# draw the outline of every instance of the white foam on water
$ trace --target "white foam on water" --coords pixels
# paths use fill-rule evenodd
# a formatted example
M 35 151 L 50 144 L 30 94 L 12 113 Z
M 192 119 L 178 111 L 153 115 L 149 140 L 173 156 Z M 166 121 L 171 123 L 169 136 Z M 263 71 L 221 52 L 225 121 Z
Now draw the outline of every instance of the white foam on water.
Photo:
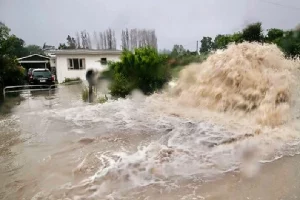
M 52 110 L 52 117 L 61 119 L 78 126 L 82 130 L 86 127 L 106 127 L 108 132 L 123 132 L 127 135 L 131 132 L 141 134 L 147 133 L 157 136 L 152 141 L 138 144 L 136 151 L 116 151 L 112 149 L 108 152 L 99 152 L 92 159 L 98 159 L 101 164 L 96 172 L 79 183 L 63 189 L 68 191 L 80 198 L 90 198 L 103 197 L 109 195 L 117 196 L 137 188 L 157 185 L 174 188 L 177 181 L 186 179 L 199 180 L 211 180 L 228 172 L 241 170 L 243 175 L 251 177 L 259 172 L 259 163 L 279 158 L 279 155 L 285 155 L 284 148 L 291 139 L 296 139 L 291 133 L 290 137 L 281 135 L 284 128 L 273 129 L 269 128 L 261 128 L 262 133 L 255 135 L 255 130 L 247 129 L 232 129 L 231 126 L 226 127 L 224 123 L 214 124 L 196 117 L 176 116 L 165 113 L 156 107 L 157 101 L 163 101 L 150 97 L 138 102 L 131 99 L 123 99 L 102 104 L 86 106 L 61 110 Z M 90 165 L 91 160 L 80 161 L 80 167 L 85 168 L 81 165 Z M 255 155 L 248 159 L 244 156 L 249 152 Z M 82 194 L 75 191 L 91 191 Z M 297 153 L 299 148 L 295 148 L 292 152 Z
M 74 130 L 86 130 L 89 126 L 95 130 L 105 127 L 106 132 L 123 134 L 124 139 L 132 133 L 142 136 L 151 134 L 151 140 L 143 141 L 136 144 L 134 150 L 125 149 L 119 150 L 111 149 L 105 152 L 99 151 L 92 156 L 87 156 L 76 166 L 83 169 L 97 159 L 98 166 L 92 175 L 87 175 L 78 183 L 70 183 L 59 187 L 53 194 L 58 194 L 63 191 L 69 197 L 81 199 L 112 198 L 121 199 L 122 195 L 139 188 L 150 187 L 157 185 L 176 190 L 179 182 L 183 180 L 202 181 L 212 180 L 229 172 L 236 171 L 247 177 L 252 177 L 259 173 L 261 164 L 273 161 L 287 155 L 294 155 L 299 153 L 299 129 L 294 109 L 299 110 L 298 84 L 294 82 L 299 65 L 294 61 L 286 59 L 276 46 L 243 43 L 238 45 L 231 45 L 228 49 L 212 55 L 202 64 L 194 64 L 184 69 L 177 83 L 162 94 L 155 94 L 149 97 L 143 97 L 137 92 L 131 97 L 96 105 L 79 106 L 75 108 L 61 109 L 51 109 L 51 118 L 61 120 L 68 124 L 74 125 Z M 102 145 L 101 140 L 92 143 Z M 44 114 L 35 112 L 34 115 Z

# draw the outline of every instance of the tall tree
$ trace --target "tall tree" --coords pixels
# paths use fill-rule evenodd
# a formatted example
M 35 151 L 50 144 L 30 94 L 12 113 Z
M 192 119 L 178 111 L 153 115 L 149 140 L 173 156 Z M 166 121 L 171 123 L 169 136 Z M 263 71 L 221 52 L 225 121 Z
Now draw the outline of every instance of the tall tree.
M 232 35 L 231 36 L 231 42 L 238 43 L 244 42 L 243 41 L 243 34 L 241 32 L 237 32 Z
M 89 33 L 87 33 L 87 49 L 92 49 L 92 41 Z
M 270 43 L 274 43 L 278 44 L 280 41 L 280 40 L 284 35 L 284 31 L 280 29 L 272 28 L 273 29 L 269 29 L 267 35 L 265 39 L 265 41 Z
M 103 32 L 103 49 L 107 49 L 108 47 L 107 42 L 108 44 L 107 40 L 107 37 L 106 32 Z
M 81 48 L 81 44 L 80 35 L 77 31 L 76 34 L 76 48 L 79 49 Z
M 155 49 L 157 49 L 157 38 L 155 32 L 155 30 L 139 29 L 132 29 L 130 30 L 126 29 L 124 30 L 123 30 L 121 35 L 122 47 L 123 49 L 132 50 L 133 50 L 140 47 L 151 47 Z
M 213 45 L 212 38 L 210 37 L 203 37 L 203 39 L 201 41 L 200 53 L 206 53 L 210 52 L 213 48 L 214 44 Z
M 81 31 L 81 36 L 82 48 L 84 49 L 88 49 L 89 48 L 89 44 L 88 37 L 86 31 Z
M 17 62 L 16 57 L 20 57 L 26 55 L 25 53 L 24 55 L 24 41 L 14 35 L 10 35 L 10 30 L 4 23 L 0 22 L 0 89 L 2 90 L 3 87 L 10 85 L 17 85 L 22 84 L 24 80 L 25 72 L 23 68 L 19 66 Z M 0 93 L 1 97 L 2 93 Z
M 112 49 L 115 50 L 117 49 L 117 43 L 115 35 L 115 31 L 113 29 L 112 34 Z
M 300 54 L 300 30 L 289 30 L 291 31 L 286 31 L 285 30 L 284 35 L 280 40 L 278 44 L 283 51 L 284 51 L 286 55 L 292 57 L 299 56 Z
M 232 42 L 231 40 L 231 36 L 229 35 L 217 35 L 214 40 L 214 48 L 217 49 L 225 49 L 230 42 Z
M 244 40 L 250 42 L 263 42 L 264 37 L 263 35 L 262 24 L 259 22 L 248 25 L 244 30 L 243 28 L 242 35 Z
M 68 48 L 71 49 L 76 49 L 77 44 L 76 46 L 76 40 L 72 37 L 69 35 L 67 36 L 67 40 Z
M 100 42 L 97 34 L 95 30 L 94 32 L 94 40 L 96 44 L 96 49 L 100 49 Z
M 69 49 L 67 45 L 64 43 L 60 43 L 58 47 L 58 49 Z
M 103 34 L 101 31 L 99 34 L 99 39 L 100 49 L 104 49 L 104 39 Z
M 186 52 L 186 51 L 182 45 L 178 45 L 176 43 L 173 47 L 172 51 L 171 52 L 171 56 L 175 57 L 184 55 Z

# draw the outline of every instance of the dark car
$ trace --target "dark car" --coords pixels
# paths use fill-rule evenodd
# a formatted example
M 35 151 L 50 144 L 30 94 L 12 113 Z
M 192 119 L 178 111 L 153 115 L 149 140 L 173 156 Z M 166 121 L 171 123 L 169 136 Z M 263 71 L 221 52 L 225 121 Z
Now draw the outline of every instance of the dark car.
M 32 85 L 54 85 L 55 83 L 54 77 L 48 69 L 41 68 L 43 69 L 33 69 L 31 74 L 29 78 L 29 84 Z

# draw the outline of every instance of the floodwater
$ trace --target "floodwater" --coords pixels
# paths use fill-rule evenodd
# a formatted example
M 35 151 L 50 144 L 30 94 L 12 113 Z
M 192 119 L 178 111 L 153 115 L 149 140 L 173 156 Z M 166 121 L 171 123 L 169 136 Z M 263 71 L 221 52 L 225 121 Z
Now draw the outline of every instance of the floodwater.
M 150 200 L 165 199 L 195 200 L 200 199 L 216 200 L 225 199 L 250 199 L 283 200 L 300 199 L 300 145 L 299 100 L 297 92 L 290 88 L 289 82 L 295 73 L 286 73 L 288 69 L 280 70 L 287 64 L 274 65 L 267 59 L 267 65 L 261 57 L 259 64 L 277 69 L 258 72 L 255 68 L 242 75 L 247 83 L 242 81 L 237 84 L 232 80 L 223 85 L 220 78 L 227 74 L 235 80 L 242 80 L 227 72 L 216 73 L 210 78 L 216 81 L 198 82 L 193 76 L 199 72 L 209 77 L 211 69 L 219 64 L 213 64 L 216 58 L 226 63 L 228 56 L 225 51 L 225 58 L 218 54 L 203 64 L 200 71 L 194 64 L 186 69 L 174 89 L 167 89 L 162 93 L 146 97 L 137 92 L 126 99 L 110 100 L 103 104 L 88 104 L 81 100 L 82 85 L 60 86 L 50 95 L 46 92 L 23 93 L 25 100 L 13 109 L 12 113 L 0 119 L 0 199 L 110 199 Z M 232 103 L 240 93 L 235 87 L 249 87 L 258 88 L 255 84 L 267 88 L 266 84 L 270 84 L 272 89 L 265 92 L 263 97 L 248 88 L 248 93 L 256 94 L 257 98 L 247 98 L 242 107 L 223 103 L 227 101 Z M 278 63 L 276 51 L 271 46 L 259 53 L 255 52 L 256 48 L 263 48 L 246 44 L 237 48 L 248 49 L 245 54 L 252 60 L 256 59 L 248 54 L 262 57 L 264 52 L 271 52 L 272 58 Z M 280 101 L 271 93 L 290 89 Z M 231 66 L 241 63 L 242 55 L 235 54 L 240 61 L 230 60 Z M 277 103 L 273 109 L 269 109 L 273 100 Z M 233 70 L 241 74 L 242 69 L 237 67 Z M 223 97 L 218 96 L 220 89 L 224 91 Z M 196 85 L 201 86 L 201 92 L 197 91 Z M 215 102 L 211 100 L 212 96 L 217 97 Z M 259 82 L 255 83 L 255 78 L 259 77 Z M 276 87 L 280 81 L 280 90 Z M 254 101 L 255 107 L 249 101 Z

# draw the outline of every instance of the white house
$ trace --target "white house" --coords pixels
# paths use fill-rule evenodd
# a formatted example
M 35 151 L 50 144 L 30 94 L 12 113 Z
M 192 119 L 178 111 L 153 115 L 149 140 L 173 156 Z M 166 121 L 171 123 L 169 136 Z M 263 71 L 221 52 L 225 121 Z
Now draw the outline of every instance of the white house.
M 73 50 L 58 50 L 47 52 L 50 54 L 55 55 L 55 57 L 51 56 L 50 61 L 51 67 L 56 67 L 56 78 L 59 83 L 61 83 L 67 78 L 76 78 L 78 77 L 85 80 L 86 71 L 90 69 L 94 69 L 100 71 L 106 70 L 108 61 L 119 61 L 121 53 L 121 51 L 117 50 L 98 50 L 78 49 Z

